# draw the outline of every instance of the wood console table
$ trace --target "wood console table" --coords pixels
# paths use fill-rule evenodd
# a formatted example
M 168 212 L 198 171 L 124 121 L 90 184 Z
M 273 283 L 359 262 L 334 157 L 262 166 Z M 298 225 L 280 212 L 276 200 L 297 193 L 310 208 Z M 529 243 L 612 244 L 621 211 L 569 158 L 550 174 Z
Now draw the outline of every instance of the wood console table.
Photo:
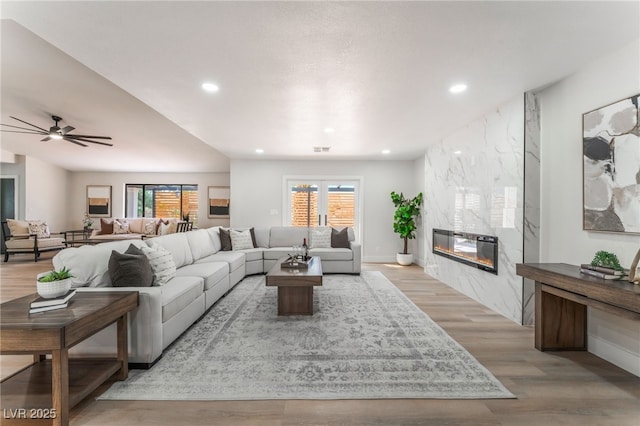
M 516 274 L 535 281 L 535 346 L 539 351 L 562 350 L 587 350 L 587 306 L 637 321 L 640 321 L 640 286 L 625 281 L 605 280 L 580 273 L 580 266 L 559 263 L 544 263 L 540 264 L 516 264 Z
M 52 424 L 58 426 L 69 425 L 69 410 L 110 377 L 117 373 L 120 380 L 124 380 L 128 374 L 128 358 L 127 313 L 138 306 L 138 292 L 133 291 L 111 292 L 79 292 L 70 300 L 68 308 L 29 315 L 29 303 L 38 297 L 34 294 L 0 304 L 0 354 L 33 354 L 35 363 L 0 382 L 2 416 L 2 424 Z M 68 359 L 69 348 L 115 322 L 117 323 L 117 357 L 112 359 Z M 51 354 L 51 360 L 44 359 L 47 353 Z

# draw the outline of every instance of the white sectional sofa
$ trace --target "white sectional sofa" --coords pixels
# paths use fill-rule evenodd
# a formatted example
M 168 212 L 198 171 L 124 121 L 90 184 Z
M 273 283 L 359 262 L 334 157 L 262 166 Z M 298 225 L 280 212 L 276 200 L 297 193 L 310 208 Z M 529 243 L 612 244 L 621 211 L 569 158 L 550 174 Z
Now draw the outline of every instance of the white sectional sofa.
M 124 240 L 64 249 L 53 258 L 53 264 L 56 269 L 67 267 L 74 276 L 74 284 L 81 291 L 139 291 L 139 307 L 129 314 L 129 361 L 132 368 L 149 367 L 159 359 L 166 348 L 204 314 L 215 303 L 247 275 L 266 273 L 280 258 L 292 252 L 292 246 L 301 244 L 304 237 L 309 241 L 309 229 L 294 227 L 276 227 L 254 230 L 257 247 L 240 250 L 223 251 L 218 227 L 154 237 L 148 240 Z M 176 268 L 175 276 L 162 286 L 140 287 L 112 287 L 108 266 L 112 251 L 124 253 L 131 243 L 136 247 L 162 247 L 170 253 Z M 355 241 L 353 231 L 349 229 L 349 248 L 310 248 L 310 254 L 321 258 L 324 273 L 338 273 L 359 274 L 361 269 L 361 245 Z M 113 325 L 83 342 L 73 349 L 75 353 L 99 355 L 115 353 L 115 326 Z

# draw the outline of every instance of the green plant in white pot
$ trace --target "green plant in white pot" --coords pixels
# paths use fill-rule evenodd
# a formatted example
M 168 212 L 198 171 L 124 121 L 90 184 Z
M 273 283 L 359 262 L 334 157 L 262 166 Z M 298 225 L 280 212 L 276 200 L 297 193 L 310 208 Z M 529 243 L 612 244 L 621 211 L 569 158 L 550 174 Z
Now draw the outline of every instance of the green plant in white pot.
M 422 192 L 413 198 L 405 198 L 402 193 L 398 194 L 392 191 L 391 199 L 396 208 L 393 225 L 394 230 L 404 241 L 404 247 L 403 252 L 397 254 L 397 262 L 401 265 L 409 265 L 413 263 L 413 255 L 408 252 L 408 239 L 415 239 L 415 233 L 417 226 L 415 220 L 420 214 L 420 208 L 423 200 L 423 196 Z
M 43 273 L 37 275 L 37 291 L 40 296 L 44 298 L 53 298 L 61 296 L 67 293 L 71 287 L 73 277 L 70 272 L 65 266 L 60 270 L 55 272 L 55 270 Z

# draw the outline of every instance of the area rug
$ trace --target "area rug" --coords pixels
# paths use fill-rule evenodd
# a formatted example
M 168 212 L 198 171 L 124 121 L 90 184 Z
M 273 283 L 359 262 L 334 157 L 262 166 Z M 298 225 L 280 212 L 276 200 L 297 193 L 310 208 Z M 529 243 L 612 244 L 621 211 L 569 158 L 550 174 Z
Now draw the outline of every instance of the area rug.
M 220 400 L 441 398 L 453 399 L 514 397 L 495 377 L 379 272 L 363 272 L 361 276 L 325 275 L 322 287 L 315 287 L 313 316 L 277 317 L 277 288 L 265 286 L 265 276 L 247 277 L 213 307 L 203 319 L 193 326 L 166 351 L 162 359 L 150 370 L 131 370 L 128 380 L 114 383 L 99 399 L 124 400 Z

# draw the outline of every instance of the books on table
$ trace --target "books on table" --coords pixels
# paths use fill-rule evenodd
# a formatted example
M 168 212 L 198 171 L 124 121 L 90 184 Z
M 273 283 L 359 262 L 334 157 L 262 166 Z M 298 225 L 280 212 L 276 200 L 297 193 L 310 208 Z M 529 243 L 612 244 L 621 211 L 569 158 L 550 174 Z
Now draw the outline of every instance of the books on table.
M 59 297 L 50 299 L 39 297 L 30 303 L 30 308 L 29 313 L 36 313 L 59 309 L 66 308 L 71 298 L 76 294 L 76 290 L 72 289 L 64 295 Z
M 589 264 L 581 264 L 580 271 L 581 273 L 600 278 L 610 280 L 618 280 L 622 279 L 626 277 L 626 272 L 617 270 L 616 269 L 598 266 L 593 266 Z

